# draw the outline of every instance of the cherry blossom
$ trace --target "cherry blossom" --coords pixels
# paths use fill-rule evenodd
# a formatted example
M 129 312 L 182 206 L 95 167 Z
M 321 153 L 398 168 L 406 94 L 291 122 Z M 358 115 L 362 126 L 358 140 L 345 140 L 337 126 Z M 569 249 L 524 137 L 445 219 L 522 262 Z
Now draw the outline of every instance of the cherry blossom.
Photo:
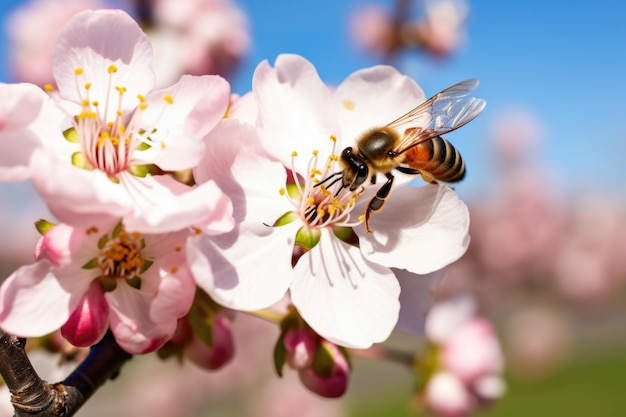
M 464 254 L 469 242 L 467 208 L 450 188 L 440 185 L 416 187 L 407 184 L 412 177 L 398 175 L 392 194 L 382 211 L 373 215 L 370 224 L 372 232 L 367 234 L 362 220 L 366 205 L 379 186 L 366 186 L 353 191 L 341 187 L 341 183 L 323 186 L 322 181 L 341 171 L 338 154 L 368 128 L 388 123 L 425 100 L 424 94 L 415 82 L 389 66 L 379 66 L 355 72 L 334 91 L 325 86 L 310 63 L 297 55 L 280 55 L 273 69 L 266 61 L 259 65 L 253 79 L 253 95 L 256 111 L 242 111 L 246 120 L 258 113 L 255 126 L 233 120 L 223 123 L 207 136 L 207 155 L 194 171 L 197 183 L 213 180 L 234 200 L 236 227 L 232 232 L 216 236 L 203 235 L 193 239 L 189 247 L 190 264 L 199 285 L 218 302 L 230 308 L 248 310 L 265 308 L 280 300 L 288 290 L 293 303 L 304 320 L 322 337 L 341 346 L 364 348 L 387 338 L 398 320 L 400 285 L 392 269 L 405 270 L 410 274 L 427 274 L 441 269 Z M 269 260 L 272 268 L 262 268 Z
M 102 337 L 109 326 L 121 346 L 130 353 L 138 354 L 154 351 L 170 339 L 176 329 L 177 319 L 186 314 L 193 300 L 195 285 L 185 259 L 184 246 L 190 230 L 164 234 L 143 234 L 126 230 L 122 225 L 98 222 L 87 228 L 75 228 L 62 223 L 50 228 L 40 240 L 36 250 L 37 262 L 20 268 L 4 281 L 0 290 L 0 328 L 12 334 L 23 337 L 43 336 L 60 328 L 63 335 L 76 346 L 88 346 L 95 343 Z
M 432 360 L 419 363 L 417 369 L 421 372 L 420 377 L 423 381 L 420 396 L 425 406 L 437 415 L 448 417 L 459 417 L 468 415 L 476 408 L 500 397 L 506 388 L 501 376 L 504 364 L 504 357 L 499 343 L 491 324 L 484 318 L 475 315 L 475 304 L 473 299 L 468 296 L 461 296 L 436 304 L 430 311 L 425 324 L 427 338 L 433 349 L 433 354 L 425 356 Z
M 229 101 L 229 84 L 219 76 L 183 76 L 175 85 L 153 92 L 152 48 L 147 37 L 130 17 L 122 11 L 100 10 L 77 13 L 67 24 L 58 37 L 51 66 L 59 89 L 51 94 L 58 107 L 63 110 L 55 128 L 40 137 L 39 146 L 35 146 L 30 155 L 31 179 L 53 215 L 63 222 L 84 228 L 95 214 L 113 219 L 123 218 L 124 224 L 131 230 L 154 233 L 179 230 L 189 225 L 216 230 L 232 228 L 230 201 L 209 181 L 193 189 L 165 175 L 151 175 L 156 171 L 178 171 L 192 168 L 199 160 L 204 151 L 203 136 L 221 120 Z

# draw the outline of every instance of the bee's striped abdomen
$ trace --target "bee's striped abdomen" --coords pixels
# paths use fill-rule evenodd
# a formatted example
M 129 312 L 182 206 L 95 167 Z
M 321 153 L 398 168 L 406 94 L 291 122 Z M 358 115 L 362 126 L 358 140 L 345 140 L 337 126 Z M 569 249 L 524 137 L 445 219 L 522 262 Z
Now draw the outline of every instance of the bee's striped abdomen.
M 431 177 L 436 181 L 449 182 L 456 182 L 462 180 L 465 174 L 465 164 L 459 152 L 444 138 L 438 136 L 418 144 L 406 152 L 403 162 L 407 166 Z

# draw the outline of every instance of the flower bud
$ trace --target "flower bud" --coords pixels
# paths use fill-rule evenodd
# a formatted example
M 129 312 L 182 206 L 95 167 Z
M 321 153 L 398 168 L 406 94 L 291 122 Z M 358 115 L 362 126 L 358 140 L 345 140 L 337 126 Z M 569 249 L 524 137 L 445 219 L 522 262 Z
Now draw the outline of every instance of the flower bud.
M 66 322 L 61 328 L 61 334 L 73 345 L 79 347 L 88 347 L 98 342 L 104 335 L 108 327 L 109 308 L 104 296 L 104 292 L 98 280 L 94 280 L 91 284 L 78 305 Z
M 234 356 L 235 350 L 231 327 L 228 318 L 223 315 L 216 315 L 213 319 L 213 324 L 211 327 L 211 344 L 208 344 L 202 339 L 196 335 L 193 336 L 185 347 L 184 352 L 187 358 L 199 366 L 206 369 L 213 370 L 219 369 L 231 361 Z
M 287 354 L 286 356 L 286 360 L 290 367 L 294 369 L 303 369 L 309 367 L 313 362 L 318 336 L 311 330 L 307 328 L 292 328 L 286 331 L 282 339 Z
M 337 345 L 322 339 L 318 345 L 315 354 L 312 365 L 304 369 L 300 369 L 298 373 L 301 380 L 308 389 L 324 397 L 331 398 L 336 398 L 341 396 L 346 392 L 349 379 L 350 367 L 347 358 Z

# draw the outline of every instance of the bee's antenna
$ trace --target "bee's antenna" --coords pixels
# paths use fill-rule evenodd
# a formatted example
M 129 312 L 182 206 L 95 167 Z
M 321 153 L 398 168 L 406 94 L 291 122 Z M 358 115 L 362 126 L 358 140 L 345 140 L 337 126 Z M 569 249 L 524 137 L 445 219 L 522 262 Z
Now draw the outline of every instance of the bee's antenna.
M 343 173 L 341 170 L 330 175 L 323 180 L 313 186 L 317 187 L 322 185 L 328 182 L 329 180 L 334 179 L 327 186 L 328 188 L 335 184 L 337 182 L 342 178 Z

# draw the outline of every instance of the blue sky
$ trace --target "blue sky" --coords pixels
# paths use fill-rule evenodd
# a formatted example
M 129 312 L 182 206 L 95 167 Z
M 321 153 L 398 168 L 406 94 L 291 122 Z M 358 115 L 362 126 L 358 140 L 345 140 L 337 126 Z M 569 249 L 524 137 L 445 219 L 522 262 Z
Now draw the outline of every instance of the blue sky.
M 544 128 L 545 140 L 538 155 L 556 171 L 564 190 L 575 193 L 579 190 L 594 189 L 621 196 L 626 188 L 626 177 L 620 172 L 626 160 L 626 122 L 622 122 L 626 108 L 626 2 L 614 0 L 555 2 L 540 0 L 508 1 L 469 0 L 468 44 L 454 58 L 443 62 L 434 62 L 424 55 L 415 54 L 404 58 L 401 69 L 416 79 L 429 96 L 464 78 L 477 77 L 482 82 L 475 94 L 487 100 L 487 108 L 479 118 L 448 137 L 465 157 L 470 175 L 457 189 L 461 193 L 478 190 L 491 179 L 489 128 L 504 110 L 513 107 L 526 109 L 536 115 Z M 313 2 L 297 2 L 290 0 L 239 0 L 250 17 L 254 46 L 233 83 L 233 90 L 242 93 L 250 88 L 251 75 L 257 63 L 264 59 L 273 61 L 279 53 L 298 53 L 313 61 L 325 82 L 335 85 L 353 71 L 377 63 L 353 48 L 347 35 L 346 22 L 350 11 L 363 2 L 355 0 L 320 0 Z M 2 16 L 19 2 L 4 0 L 0 5 Z M 4 69 L 0 67 L 0 81 L 7 81 Z M 393 0 L 370 0 L 391 6 Z M 0 53 L 4 52 L 4 41 Z

